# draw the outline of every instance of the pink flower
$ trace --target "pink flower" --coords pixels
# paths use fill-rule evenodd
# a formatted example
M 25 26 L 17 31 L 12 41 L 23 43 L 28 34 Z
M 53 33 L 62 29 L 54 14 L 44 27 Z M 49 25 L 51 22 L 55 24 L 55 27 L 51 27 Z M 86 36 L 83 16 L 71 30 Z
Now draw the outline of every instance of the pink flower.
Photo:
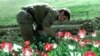
M 86 51 L 88 52 L 85 52 L 83 56 L 97 56 L 97 54 L 96 53 L 91 51 Z
M 8 52 L 12 51 L 13 47 L 14 46 L 10 43 L 8 42 L 4 42 L 0 44 L 0 46 L 3 50 L 4 52 Z
M 85 29 L 81 29 L 78 33 L 78 34 L 80 37 L 81 38 L 85 38 L 86 34 L 86 30 Z
M 64 35 L 64 33 L 63 32 L 59 32 L 57 33 L 58 37 L 63 37 Z
M 72 39 L 72 34 L 69 32 L 65 32 L 64 37 L 65 38 Z
M 53 48 L 53 44 L 47 43 L 46 43 L 44 47 L 45 51 L 51 51 Z

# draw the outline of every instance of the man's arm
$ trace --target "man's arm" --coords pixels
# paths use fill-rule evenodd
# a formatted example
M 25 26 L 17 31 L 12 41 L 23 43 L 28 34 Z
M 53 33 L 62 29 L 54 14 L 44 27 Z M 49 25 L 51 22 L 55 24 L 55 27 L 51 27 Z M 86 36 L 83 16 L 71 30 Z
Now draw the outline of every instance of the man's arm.
M 49 27 L 47 27 L 43 26 L 45 32 L 49 34 L 54 37 L 56 37 L 56 33 Z
M 48 13 L 46 17 L 45 16 L 45 21 L 44 19 L 42 26 L 43 24 L 43 28 L 45 32 L 51 35 L 56 42 L 57 43 L 59 44 L 58 39 L 56 37 L 56 33 L 52 30 L 51 26 L 56 19 L 58 15 L 59 14 L 55 11 L 51 11 L 49 12 Z
M 51 26 L 55 20 L 58 14 L 56 11 L 52 11 L 48 12 L 48 13 L 44 20 L 42 25 L 45 32 L 49 34 L 54 37 L 56 37 L 56 33 L 51 29 Z

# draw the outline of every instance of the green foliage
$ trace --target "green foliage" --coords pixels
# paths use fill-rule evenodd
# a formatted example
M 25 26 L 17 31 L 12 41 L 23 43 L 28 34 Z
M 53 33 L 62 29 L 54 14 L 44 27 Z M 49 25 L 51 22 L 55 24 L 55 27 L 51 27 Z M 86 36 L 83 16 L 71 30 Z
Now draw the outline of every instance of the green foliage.
M 92 52 L 96 52 L 97 55 L 100 56 L 99 52 L 100 54 L 100 47 L 98 47 L 98 48 L 93 46 L 93 44 L 88 44 L 81 48 L 79 45 L 79 43 L 75 41 L 68 39 L 65 40 L 64 38 L 59 38 L 58 42 L 59 40 L 59 44 L 57 48 L 52 50 L 53 51 L 48 52 L 48 55 L 51 56 L 71 56 L 71 52 L 74 53 L 74 56 L 77 56 L 80 52 L 82 56 L 84 53 L 85 52 L 89 50 L 94 51 Z M 4 32 L 7 32 L 2 36 L 0 36 L 1 37 L 0 42 L 0 43 L 5 41 L 18 44 L 19 45 L 23 46 L 23 40 L 21 35 L 20 37 L 20 31 L 16 30 L 9 30 Z M 51 39 L 52 37 L 48 35 L 46 36 L 42 34 L 41 37 L 41 38 L 45 39 L 45 37 L 47 37 L 47 41 L 53 43 L 55 43 L 55 41 Z M 7 55 L 11 56 L 11 54 L 4 53 L 0 48 L 0 56 L 9 56 Z M 41 48 L 43 52 L 44 51 L 43 48 L 44 42 L 41 42 L 41 40 L 38 44 L 40 48 L 40 50 Z M 85 37 L 88 38 L 90 38 L 92 40 L 96 40 L 100 39 L 99 37 L 100 35 L 96 36 L 98 37 L 93 38 L 89 36 Z M 75 46 L 75 49 L 71 50 L 73 49 L 70 49 L 68 45 L 71 45 Z M 30 46 L 34 49 L 37 49 L 37 46 L 33 44 Z M 21 51 L 20 49 L 17 53 L 20 55 L 18 56 L 20 56 L 21 52 Z M 37 56 L 37 54 L 35 53 L 33 53 L 33 56 Z

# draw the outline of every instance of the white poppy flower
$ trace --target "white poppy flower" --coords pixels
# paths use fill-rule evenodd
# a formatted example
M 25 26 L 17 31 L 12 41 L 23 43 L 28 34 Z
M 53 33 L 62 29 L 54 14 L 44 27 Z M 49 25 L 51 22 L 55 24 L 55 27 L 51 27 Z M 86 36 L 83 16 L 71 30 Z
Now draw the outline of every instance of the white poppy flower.
M 96 32 L 92 32 L 92 37 L 96 37 L 97 36 Z
M 3 51 L 9 53 L 10 49 L 9 51 L 9 47 L 10 46 L 6 45 L 5 46 L 3 49 Z
M 18 51 L 18 49 L 22 49 L 22 46 L 15 44 L 14 43 L 13 48 L 15 51 Z
M 68 47 L 70 50 L 74 50 L 75 48 L 76 47 L 72 45 L 68 45 Z
M 56 48 L 57 48 L 58 45 L 55 43 L 53 45 L 54 50 Z

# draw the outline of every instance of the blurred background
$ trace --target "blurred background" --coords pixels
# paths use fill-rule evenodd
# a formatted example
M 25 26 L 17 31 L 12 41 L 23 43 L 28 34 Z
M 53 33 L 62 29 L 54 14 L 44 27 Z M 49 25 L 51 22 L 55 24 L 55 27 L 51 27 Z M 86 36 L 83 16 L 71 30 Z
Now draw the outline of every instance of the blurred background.
M 66 8 L 69 8 L 71 11 L 71 20 L 72 20 L 76 19 L 74 20 L 80 19 L 84 20 L 85 19 L 94 19 L 95 17 L 99 17 L 100 15 L 100 0 L 0 0 L 0 26 L 15 25 L 17 25 L 16 19 L 16 15 L 19 11 L 21 8 L 22 7 L 26 5 L 38 2 L 45 2 L 50 4 L 59 9 L 60 8 L 64 8 L 62 7 Z

